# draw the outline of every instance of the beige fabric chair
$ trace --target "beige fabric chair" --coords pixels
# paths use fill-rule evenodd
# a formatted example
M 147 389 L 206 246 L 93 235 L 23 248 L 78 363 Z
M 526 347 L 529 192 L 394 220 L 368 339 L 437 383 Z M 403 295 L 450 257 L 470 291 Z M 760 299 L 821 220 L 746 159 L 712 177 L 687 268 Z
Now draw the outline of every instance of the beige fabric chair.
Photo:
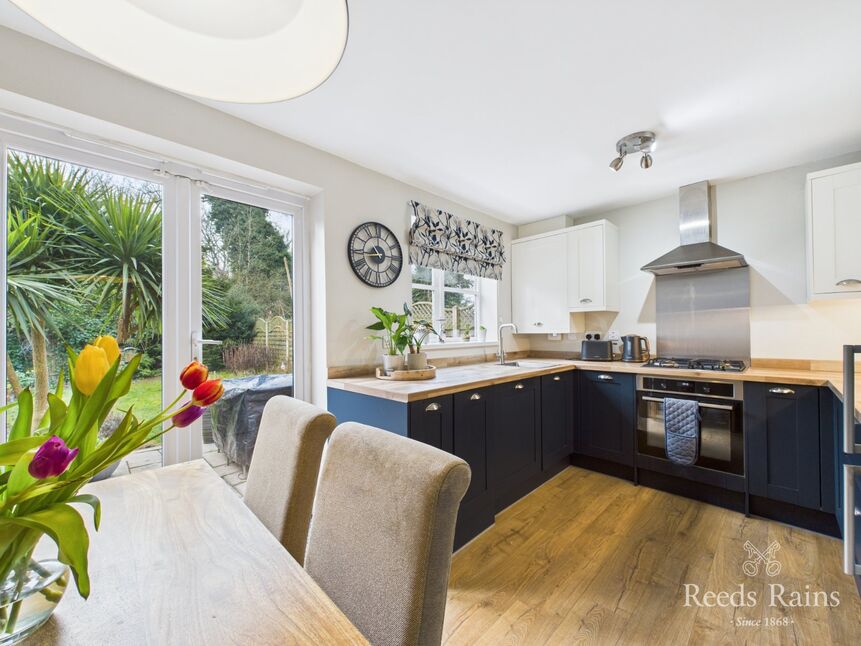
M 267 402 L 263 413 L 249 470 L 244 498 L 246 504 L 301 565 L 304 560 L 308 530 L 323 448 L 337 423 L 333 415 L 308 403 L 286 396 L 275 396 Z
M 335 430 L 325 451 L 309 534 L 305 569 L 370 641 L 377 646 L 423 646 L 440 644 L 441 640 L 457 512 L 472 475 L 465 461 L 424 444 L 376 428 L 355 423 L 344 423 Z

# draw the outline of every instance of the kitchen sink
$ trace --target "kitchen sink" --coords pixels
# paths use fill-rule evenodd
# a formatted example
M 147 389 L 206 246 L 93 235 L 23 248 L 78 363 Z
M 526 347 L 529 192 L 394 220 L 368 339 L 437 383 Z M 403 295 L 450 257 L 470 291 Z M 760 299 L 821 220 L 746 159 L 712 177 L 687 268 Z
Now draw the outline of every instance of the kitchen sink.
M 507 362 L 498 365 L 510 367 L 515 367 L 531 369 L 543 369 L 562 365 L 560 362 L 532 360 L 520 360 Z

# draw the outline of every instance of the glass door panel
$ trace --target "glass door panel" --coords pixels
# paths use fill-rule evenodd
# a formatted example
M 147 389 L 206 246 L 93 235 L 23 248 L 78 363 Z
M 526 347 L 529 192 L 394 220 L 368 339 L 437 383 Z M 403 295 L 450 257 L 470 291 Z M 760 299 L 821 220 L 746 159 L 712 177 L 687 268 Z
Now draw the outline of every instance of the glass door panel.
M 294 219 L 291 214 L 205 193 L 201 198 L 201 232 L 202 326 L 203 332 L 202 359 L 210 369 L 211 376 L 224 378 L 225 394 L 202 418 L 203 456 L 228 483 L 242 493 L 264 405 L 272 395 L 294 395 Z
M 115 335 L 125 357 L 141 352 L 144 358 L 128 396 L 121 400 L 114 411 L 125 411 L 133 401 L 138 418 L 152 417 L 162 409 L 162 185 L 122 175 L 10 149 L 7 155 L 6 253 L 5 368 L 5 399 L 12 402 L 24 388 L 31 388 L 37 406 L 34 418 L 39 420 L 46 406 L 48 392 L 55 391 L 66 364 L 65 344 L 80 349 L 100 335 Z M 157 439 L 113 467 L 113 476 L 162 465 L 161 439 Z M 108 437 L 121 417 L 115 414 L 105 421 L 100 436 Z M 6 432 L 16 420 L 14 408 L 6 414 Z M 71 389 L 64 388 L 66 399 Z

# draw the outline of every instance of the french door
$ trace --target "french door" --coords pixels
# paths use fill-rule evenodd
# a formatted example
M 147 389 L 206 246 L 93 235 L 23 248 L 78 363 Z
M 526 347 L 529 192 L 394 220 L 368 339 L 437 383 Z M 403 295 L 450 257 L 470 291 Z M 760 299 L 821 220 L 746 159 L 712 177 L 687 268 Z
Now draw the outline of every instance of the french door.
M 0 118 L 0 200 L 5 218 L 0 237 L 0 378 L 4 403 L 26 387 L 41 395 L 57 386 L 65 343 L 78 348 L 99 334 L 116 335 L 125 355 L 145 355 L 127 401 L 118 403 L 118 408 L 133 403 L 140 418 L 157 412 L 180 393 L 178 374 L 193 357 L 209 363 L 213 377 L 223 377 L 228 388 L 222 405 L 188 428 L 172 430 L 117 467 L 120 473 L 200 458 L 206 450 L 231 448 L 249 429 L 247 402 L 254 393 L 254 407 L 261 407 L 267 393 L 305 397 L 302 267 L 304 261 L 302 239 L 303 198 L 102 143 L 78 139 L 41 126 Z M 3 436 L 14 415 L 14 408 L 0 423 Z

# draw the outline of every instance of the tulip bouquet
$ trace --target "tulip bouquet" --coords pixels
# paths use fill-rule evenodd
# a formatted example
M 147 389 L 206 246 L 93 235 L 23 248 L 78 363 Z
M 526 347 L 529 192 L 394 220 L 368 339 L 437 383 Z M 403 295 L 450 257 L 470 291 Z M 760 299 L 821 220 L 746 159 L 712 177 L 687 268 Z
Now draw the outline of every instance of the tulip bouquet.
M 204 409 L 217 401 L 224 391 L 220 379 L 209 380 L 207 368 L 195 360 L 181 372 L 180 381 L 184 389 L 178 398 L 152 419 L 138 420 L 131 407 L 122 414 L 122 420 L 111 436 L 99 441 L 99 429 L 119 399 L 129 392 L 141 355 L 137 355 L 124 364 L 115 338 L 103 336 L 77 354 L 67 347 L 70 395 L 64 396 L 64 377 L 60 375 L 56 392 L 49 394 L 47 411 L 42 419 L 35 422 L 33 397 L 29 390 L 22 391 L 15 402 L 0 410 L 17 406 L 17 417 L 5 443 L 0 444 L 0 598 L 0 638 L 15 631 L 17 609 L 13 603 L 16 581 L 28 567 L 34 548 L 44 534 L 58 546 L 58 559 L 71 569 L 79 593 L 85 598 L 89 595 L 88 558 L 89 537 L 81 515 L 73 504 L 80 503 L 92 507 L 95 529 L 99 528 L 100 504 L 97 496 L 79 491 L 93 476 L 154 438 L 174 428 L 187 426 L 202 416 Z

